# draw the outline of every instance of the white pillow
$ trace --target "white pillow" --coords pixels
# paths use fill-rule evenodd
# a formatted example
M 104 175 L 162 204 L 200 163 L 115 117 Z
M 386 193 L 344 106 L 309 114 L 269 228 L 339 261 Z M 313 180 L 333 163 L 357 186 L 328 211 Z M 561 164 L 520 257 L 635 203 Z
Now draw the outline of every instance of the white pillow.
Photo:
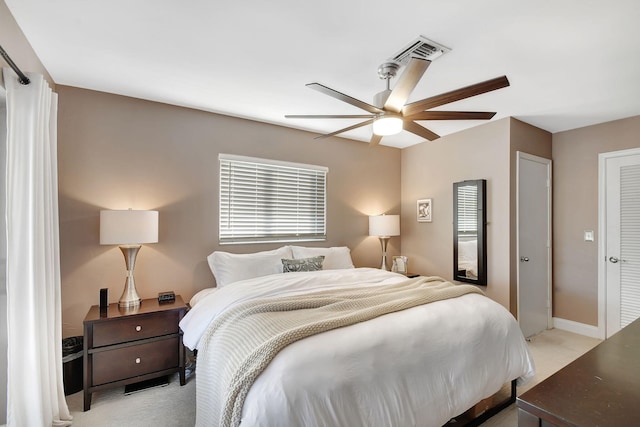
M 293 257 L 292 251 L 289 246 L 284 246 L 275 250 L 246 254 L 236 254 L 220 251 L 215 251 L 207 257 L 210 268 L 215 278 L 218 287 L 222 287 L 234 282 L 283 272 L 283 267 L 281 259 L 286 258 L 288 259 Z
M 293 253 L 293 257 L 296 259 L 309 258 L 319 256 L 324 256 L 323 266 L 323 270 L 355 268 L 354 267 L 350 254 L 350 250 L 347 246 L 341 247 L 333 247 L 327 248 L 291 246 Z
M 210 294 L 211 294 L 218 290 L 218 288 L 206 288 L 202 290 L 201 290 L 194 295 L 190 300 L 189 304 L 192 308 L 193 307 L 199 302 L 203 299 Z

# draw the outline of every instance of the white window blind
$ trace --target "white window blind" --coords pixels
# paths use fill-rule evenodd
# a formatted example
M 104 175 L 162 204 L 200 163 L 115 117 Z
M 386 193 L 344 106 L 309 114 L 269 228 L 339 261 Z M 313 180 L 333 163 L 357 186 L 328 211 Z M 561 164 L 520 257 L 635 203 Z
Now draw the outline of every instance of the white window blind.
M 219 158 L 220 166 L 219 243 L 253 243 L 257 242 L 326 240 L 326 176 L 328 169 L 324 167 L 221 154 Z
M 470 186 L 461 186 L 458 190 L 458 231 L 467 234 L 477 234 L 477 226 L 478 210 L 477 203 L 478 195 L 477 188 L 474 184 Z

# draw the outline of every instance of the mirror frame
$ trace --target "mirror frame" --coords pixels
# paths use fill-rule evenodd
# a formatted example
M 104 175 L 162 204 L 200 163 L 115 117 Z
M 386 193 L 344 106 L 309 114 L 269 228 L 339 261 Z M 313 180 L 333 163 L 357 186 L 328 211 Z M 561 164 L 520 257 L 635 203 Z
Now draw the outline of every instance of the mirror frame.
M 485 286 L 487 285 L 487 271 L 486 218 L 486 179 L 479 179 L 477 180 L 469 180 L 453 183 L 453 276 L 454 280 L 464 282 Z M 466 186 L 475 186 L 477 189 L 478 202 L 477 229 L 477 248 L 478 272 L 477 279 L 472 279 L 460 274 L 458 267 L 458 196 L 459 188 Z

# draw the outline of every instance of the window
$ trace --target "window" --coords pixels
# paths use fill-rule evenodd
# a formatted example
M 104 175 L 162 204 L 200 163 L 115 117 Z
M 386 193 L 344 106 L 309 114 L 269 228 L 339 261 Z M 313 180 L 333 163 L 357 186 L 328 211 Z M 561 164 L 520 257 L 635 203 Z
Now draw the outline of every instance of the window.
M 326 175 L 329 170 L 325 167 L 230 155 L 219 154 L 220 168 L 219 244 L 288 241 L 311 241 L 326 240 Z

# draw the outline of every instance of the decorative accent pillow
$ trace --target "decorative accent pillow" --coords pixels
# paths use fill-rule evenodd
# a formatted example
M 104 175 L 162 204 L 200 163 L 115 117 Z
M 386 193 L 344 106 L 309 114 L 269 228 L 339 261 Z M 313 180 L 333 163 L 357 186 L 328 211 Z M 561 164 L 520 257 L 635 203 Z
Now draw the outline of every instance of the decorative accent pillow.
M 314 257 L 301 259 L 282 259 L 283 269 L 283 273 L 291 272 L 314 271 L 323 270 L 323 264 L 324 256 L 318 256 Z
M 318 256 L 324 256 L 323 270 L 354 268 L 354 266 L 350 254 L 350 250 L 347 246 L 326 248 L 318 247 L 309 247 L 291 246 L 293 253 L 293 258 L 298 259 L 308 258 Z
M 290 246 L 284 246 L 275 250 L 246 254 L 236 254 L 220 251 L 215 251 L 207 257 L 209 266 L 215 278 L 218 289 L 219 288 L 240 280 L 244 280 L 283 272 L 282 267 L 281 259 L 286 258 L 293 258 L 292 250 Z

